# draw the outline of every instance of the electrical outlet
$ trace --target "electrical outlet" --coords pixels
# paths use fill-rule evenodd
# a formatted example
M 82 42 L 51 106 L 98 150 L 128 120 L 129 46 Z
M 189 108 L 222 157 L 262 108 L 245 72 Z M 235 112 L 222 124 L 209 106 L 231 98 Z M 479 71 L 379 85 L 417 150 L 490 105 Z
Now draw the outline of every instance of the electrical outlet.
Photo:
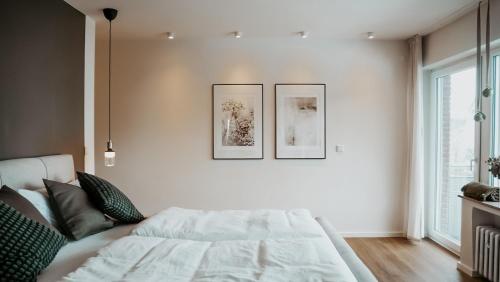
M 341 153 L 345 151 L 345 146 L 343 145 L 336 145 L 336 152 Z

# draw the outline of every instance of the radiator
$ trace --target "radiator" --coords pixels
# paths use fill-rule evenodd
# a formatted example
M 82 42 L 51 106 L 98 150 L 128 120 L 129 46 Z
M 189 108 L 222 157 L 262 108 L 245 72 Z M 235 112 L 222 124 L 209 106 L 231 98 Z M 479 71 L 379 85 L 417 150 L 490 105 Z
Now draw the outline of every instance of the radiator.
M 500 266 L 500 229 L 489 226 L 476 226 L 476 232 L 474 260 L 474 268 L 479 275 L 489 280 L 489 281 L 500 282 L 500 274 L 499 270 Z

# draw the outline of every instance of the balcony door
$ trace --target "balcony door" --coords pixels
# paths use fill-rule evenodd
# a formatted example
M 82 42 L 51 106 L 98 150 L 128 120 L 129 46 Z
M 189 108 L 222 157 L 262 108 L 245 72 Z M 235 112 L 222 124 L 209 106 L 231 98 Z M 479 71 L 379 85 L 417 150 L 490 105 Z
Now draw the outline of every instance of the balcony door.
M 433 153 L 431 157 L 435 167 L 433 171 L 434 174 L 430 198 L 430 221 L 427 226 L 428 236 L 453 251 L 459 252 L 460 245 L 461 201 L 457 196 L 462 186 L 467 183 L 479 179 L 480 131 L 479 124 L 474 121 L 473 117 L 475 113 L 476 69 L 472 63 L 465 63 L 432 73 L 432 90 L 434 102 L 433 135 Z

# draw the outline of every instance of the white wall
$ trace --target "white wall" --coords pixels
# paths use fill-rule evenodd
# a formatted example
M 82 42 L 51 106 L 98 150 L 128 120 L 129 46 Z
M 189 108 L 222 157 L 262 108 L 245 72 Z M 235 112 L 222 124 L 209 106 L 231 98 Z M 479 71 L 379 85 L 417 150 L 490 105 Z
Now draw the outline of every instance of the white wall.
M 89 173 L 95 173 L 95 152 L 94 148 L 95 134 L 94 122 L 95 118 L 94 99 L 95 84 L 94 86 L 95 74 L 95 38 L 96 30 L 95 21 L 87 15 L 85 21 L 85 55 L 84 78 L 84 142 L 85 150 L 84 163 L 85 171 Z
M 103 153 L 107 136 L 107 41 L 98 41 L 96 60 L 96 174 L 107 178 L 125 191 L 143 212 L 149 214 L 170 206 L 211 209 L 281 208 L 306 207 L 316 215 L 327 216 L 340 231 L 357 235 L 381 235 L 401 233 L 403 229 L 405 187 L 403 186 L 406 149 L 405 98 L 407 46 L 403 41 L 340 41 L 313 39 L 247 39 L 218 38 L 209 41 L 155 40 L 113 42 L 113 140 L 117 155 L 117 165 L 113 168 L 103 167 Z M 212 141 L 211 112 L 211 83 L 264 83 L 264 160 L 250 161 L 216 161 L 211 159 Z M 327 160 L 274 160 L 274 85 L 276 83 L 327 83 Z M 335 153 L 335 144 L 345 144 L 345 153 Z
M 423 53 L 424 57 L 424 65 L 431 65 L 455 56 L 462 57 L 474 54 L 469 52 L 476 48 L 476 30 L 477 24 L 476 9 L 456 21 L 426 36 L 424 39 Z M 491 37 L 492 41 L 500 39 L 500 0 L 491 0 L 490 8 L 491 22 Z M 482 14 L 481 14 L 483 22 L 482 27 L 482 42 L 485 43 L 486 5 L 482 5 Z

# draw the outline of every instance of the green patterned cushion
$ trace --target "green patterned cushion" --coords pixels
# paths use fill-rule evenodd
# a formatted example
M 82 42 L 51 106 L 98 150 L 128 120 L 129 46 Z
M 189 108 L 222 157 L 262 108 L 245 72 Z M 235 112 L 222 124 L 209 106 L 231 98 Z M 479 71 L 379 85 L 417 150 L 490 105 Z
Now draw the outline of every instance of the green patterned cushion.
M 26 217 L 12 207 L 0 200 L 0 281 L 36 281 L 36 277 L 43 269 L 47 267 L 54 258 L 59 250 L 66 242 L 65 237 L 61 234 L 40 223 Z
M 105 214 L 122 223 L 137 223 L 143 220 L 144 216 L 139 212 L 128 198 L 117 188 L 107 181 L 96 176 L 81 172 L 77 172 L 78 178 L 82 189 L 84 189 L 93 203 Z

